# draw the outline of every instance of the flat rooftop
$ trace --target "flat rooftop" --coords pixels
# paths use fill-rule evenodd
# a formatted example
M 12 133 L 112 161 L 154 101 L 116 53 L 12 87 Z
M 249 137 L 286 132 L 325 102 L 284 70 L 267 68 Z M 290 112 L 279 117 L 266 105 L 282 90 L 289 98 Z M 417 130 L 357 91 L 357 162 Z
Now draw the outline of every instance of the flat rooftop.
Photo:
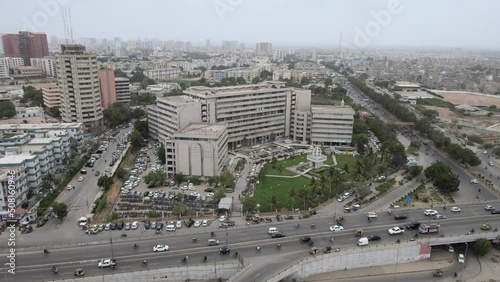
M 437 97 L 424 91 L 396 91 L 394 92 L 402 96 L 403 98 L 412 99 L 423 98 L 421 99 L 437 98 L 439 97 Z
M 314 113 L 319 113 L 321 112 L 326 113 L 330 113 L 349 114 L 355 114 L 355 111 L 349 106 L 342 106 L 324 105 L 312 105 L 310 110 Z
M 220 124 L 191 124 L 185 127 L 179 131 L 173 136 L 177 137 L 209 137 L 218 138 L 227 129 L 227 125 L 219 123 Z
M 11 155 L 7 155 L 2 158 L 0 158 L 0 165 L 4 165 L 17 164 L 21 163 L 25 160 L 29 159 L 33 159 L 37 157 L 36 155 L 31 155 L 27 153 L 23 153 L 21 154 Z
M 159 101 L 163 101 L 166 103 L 176 106 L 192 103 L 199 102 L 199 100 L 192 98 L 186 95 L 182 95 L 180 96 L 162 97 L 158 98 Z
M 421 86 L 419 85 L 414 83 L 401 81 L 399 81 L 394 84 L 395 87 L 408 87 L 417 88 Z
M 293 88 L 281 88 L 277 87 L 273 88 L 271 83 L 267 84 L 252 84 L 232 86 L 222 87 L 216 87 L 196 86 L 190 87 L 183 92 L 190 95 L 195 95 L 199 97 L 206 97 L 220 95 L 218 96 L 223 96 L 237 94 L 247 92 L 249 93 L 254 92 L 283 92 L 293 90 Z M 281 84 L 273 84 L 279 86 Z
M 54 129 L 54 130 L 58 129 L 62 129 L 82 127 L 83 129 L 83 124 L 81 123 L 35 123 L 29 124 L 21 123 L 19 124 L 15 123 L 11 123 L 15 120 L 13 119 L 7 119 L 9 120 L 5 120 L 5 124 L 0 122 L 0 130 L 10 130 L 14 129 L 23 130 L 39 130 Z M 23 120 L 27 118 L 22 119 L 18 119 L 16 120 Z

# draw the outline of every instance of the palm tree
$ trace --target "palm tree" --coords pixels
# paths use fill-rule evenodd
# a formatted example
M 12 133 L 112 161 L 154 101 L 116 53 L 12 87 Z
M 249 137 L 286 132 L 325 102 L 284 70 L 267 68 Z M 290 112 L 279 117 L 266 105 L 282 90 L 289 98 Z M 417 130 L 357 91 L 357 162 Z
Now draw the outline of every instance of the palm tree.
M 357 159 L 356 163 L 355 164 L 355 168 L 358 175 L 359 176 L 364 177 L 365 169 L 362 161 L 360 160 L 362 159 Z
M 319 180 L 320 190 L 322 194 L 324 194 L 324 190 L 327 184 L 328 179 L 327 178 L 325 175 L 325 173 L 322 173 L 320 176 Z
M 274 207 L 275 209 L 278 203 L 278 200 L 276 196 L 273 195 L 269 198 L 270 206 L 271 211 L 274 210 Z
M 391 144 L 387 142 L 383 142 L 380 147 L 380 151 L 381 159 L 380 157 L 381 162 L 384 162 L 388 156 L 390 151 L 390 148 Z
M 280 175 L 282 174 L 280 173 L 282 173 L 284 168 L 282 163 L 279 163 L 277 166 L 277 170 Z
M 326 172 L 328 177 L 330 181 L 330 190 L 329 192 L 331 195 L 334 184 L 335 185 L 338 187 L 338 186 L 343 179 L 343 176 L 340 170 L 335 167 L 332 166 L 328 168 L 328 169 Z
M 292 212 L 294 209 L 294 203 L 297 196 L 297 192 L 296 192 L 295 188 L 292 187 L 289 191 L 288 193 L 292 200 Z
M 301 189 L 297 194 L 297 196 L 301 199 L 303 199 L 304 203 L 303 209 L 305 210 L 306 203 L 307 193 L 307 189 Z

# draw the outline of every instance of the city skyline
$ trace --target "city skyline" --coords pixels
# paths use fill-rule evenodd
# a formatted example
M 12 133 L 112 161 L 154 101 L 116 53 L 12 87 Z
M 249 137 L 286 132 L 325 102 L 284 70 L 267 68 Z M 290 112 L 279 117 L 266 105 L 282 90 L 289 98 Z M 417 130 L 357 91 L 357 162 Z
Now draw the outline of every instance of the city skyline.
M 9 11 L 0 21 L 2 28 L 1 33 L 16 33 L 23 30 L 47 33 L 49 38 L 54 35 L 61 39 L 65 38 L 61 6 L 71 9 L 71 19 L 74 38 L 110 38 L 119 37 L 123 40 L 152 39 L 193 41 L 194 45 L 203 46 L 206 39 L 210 39 L 213 46 L 224 40 L 235 40 L 246 43 L 269 42 L 276 46 L 282 45 L 328 47 L 338 48 L 342 32 L 342 48 L 363 49 L 383 46 L 388 47 L 422 47 L 498 49 L 500 39 L 489 35 L 486 30 L 500 25 L 500 19 L 493 14 L 500 8 L 500 3 L 491 0 L 475 1 L 433 1 L 427 0 L 415 2 L 402 0 L 351 1 L 287 1 L 281 0 L 266 2 L 262 0 L 246 1 L 242 0 L 170 1 L 148 1 L 147 7 L 137 7 L 130 1 L 112 1 L 100 2 L 93 0 L 83 2 L 71 0 L 47 0 L 47 1 L 1 2 L 0 7 Z

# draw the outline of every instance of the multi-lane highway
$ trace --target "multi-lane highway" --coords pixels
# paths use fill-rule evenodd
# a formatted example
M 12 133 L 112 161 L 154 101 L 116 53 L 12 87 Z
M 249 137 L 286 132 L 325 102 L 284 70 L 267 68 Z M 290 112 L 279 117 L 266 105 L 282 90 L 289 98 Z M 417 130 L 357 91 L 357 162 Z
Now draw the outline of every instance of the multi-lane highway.
M 31 249 L 17 251 L 17 273 L 15 277 L 8 277 L 20 281 L 33 281 L 52 278 L 51 267 L 56 264 L 60 269 L 59 278 L 69 278 L 76 268 L 83 267 L 89 275 L 100 275 L 112 272 L 125 272 L 150 268 L 161 268 L 182 265 L 181 260 L 185 255 L 189 256 L 188 264 L 203 264 L 202 259 L 206 255 L 210 264 L 234 260 L 233 255 L 218 255 L 218 246 L 208 246 L 209 233 L 197 228 L 200 233 L 187 235 L 181 231 L 147 239 L 140 238 L 114 239 L 112 245 L 109 241 L 109 231 L 92 236 L 81 236 L 89 243 L 59 248 L 50 249 L 50 254 L 44 254 L 42 249 Z M 408 221 L 417 220 L 421 222 L 436 222 L 423 214 L 423 209 L 410 209 L 378 214 L 378 218 L 368 221 L 365 214 L 345 216 L 344 225 L 345 231 L 330 232 L 328 228 L 333 220 L 329 217 L 320 217 L 290 222 L 257 225 L 226 230 L 218 230 L 215 237 L 223 244 L 227 241 L 233 253 L 237 251 L 247 260 L 258 262 L 274 256 L 273 267 L 257 269 L 263 277 L 271 275 L 280 267 L 285 267 L 297 260 L 308 256 L 309 245 L 299 243 L 299 237 L 303 235 L 311 236 L 317 247 L 331 245 L 342 248 L 356 248 L 355 230 L 362 229 L 365 235 L 372 234 L 381 236 L 383 240 L 370 244 L 381 244 L 394 243 L 397 239 L 408 240 L 418 231 L 407 231 L 402 235 L 389 236 L 387 230 L 392 227 L 402 225 Z M 466 234 L 472 227 L 479 233 L 481 223 L 487 221 L 494 227 L 500 227 L 500 215 L 493 215 L 484 209 L 484 204 L 462 206 L 462 212 L 452 213 L 449 209 L 435 208 L 439 213 L 446 215 L 449 219 L 439 221 L 442 226 L 442 232 L 446 235 Z M 115 257 L 119 263 L 116 269 L 98 269 L 96 260 Z M 268 233 L 268 227 L 276 227 L 288 236 L 278 239 L 271 239 Z M 152 249 L 155 244 L 167 244 L 171 249 L 164 253 L 153 253 Z M 396 221 L 393 216 L 397 214 L 407 215 L 408 219 L 404 221 Z M 262 246 L 262 252 L 255 252 L 256 245 Z M 426 236 L 437 236 L 433 235 L 422 235 L 418 238 L 424 240 Z M 334 244 L 328 240 L 332 235 L 335 239 Z M 148 266 L 141 264 L 144 259 L 148 260 Z M 500 208 L 500 202 L 490 203 Z M 276 246 L 277 242 L 282 244 L 280 250 Z M 197 237 L 199 241 L 193 242 L 192 237 Z M 299 222 L 300 227 L 296 229 L 295 222 Z M 134 244 L 138 244 L 140 248 L 134 248 Z M 310 227 L 313 222 L 316 228 Z

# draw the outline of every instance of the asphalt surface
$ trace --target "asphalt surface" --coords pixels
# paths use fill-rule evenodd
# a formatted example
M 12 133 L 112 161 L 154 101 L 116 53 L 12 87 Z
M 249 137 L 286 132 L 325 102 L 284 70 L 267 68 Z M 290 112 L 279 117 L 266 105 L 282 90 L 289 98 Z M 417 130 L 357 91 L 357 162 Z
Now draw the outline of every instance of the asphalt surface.
M 194 264 L 203 264 L 202 260 L 205 255 L 209 258 L 207 263 L 214 263 L 234 259 L 231 255 L 218 255 L 218 246 L 208 246 L 209 233 L 202 228 L 190 228 L 189 232 L 201 232 L 195 235 L 182 234 L 182 230 L 147 239 L 131 237 L 116 239 L 110 245 L 109 234 L 120 237 L 121 231 L 104 231 L 96 235 L 80 235 L 87 244 L 57 248 L 51 248 L 49 254 L 44 254 L 41 248 L 17 250 L 17 275 L 5 277 L 20 281 L 35 281 L 54 278 L 50 268 L 55 264 L 61 269 L 58 278 L 70 278 L 76 268 L 85 268 L 87 275 L 101 275 L 110 272 L 126 272 L 140 270 L 147 267 L 154 268 Z M 394 243 L 398 239 L 403 241 L 408 240 L 418 231 L 407 231 L 401 235 L 388 235 L 388 229 L 395 226 L 402 226 L 406 221 L 417 220 L 421 222 L 434 221 L 424 215 L 422 209 L 410 209 L 396 212 L 379 214 L 377 218 L 368 222 L 366 215 L 358 215 L 346 216 L 344 222 L 344 231 L 330 232 L 328 228 L 332 218 L 314 218 L 299 220 L 300 227 L 296 228 L 295 221 L 251 226 L 238 229 L 233 229 L 225 230 L 217 231 L 215 237 L 223 244 L 227 241 L 233 252 L 238 251 L 246 261 L 261 266 L 249 271 L 247 275 L 259 275 L 259 280 L 273 275 L 279 270 L 300 259 L 308 256 L 309 245 L 299 243 L 299 237 L 303 235 L 311 236 L 316 246 L 321 248 L 327 245 L 342 248 L 356 248 L 357 237 L 353 237 L 356 229 L 363 229 L 365 235 L 372 234 L 381 236 L 382 240 L 370 244 L 381 244 Z M 500 226 L 500 215 L 492 215 L 484 209 L 484 204 L 478 205 L 462 206 L 461 213 L 453 213 L 449 210 L 435 209 L 449 218 L 441 221 L 442 232 L 449 235 L 464 234 L 473 228 L 480 233 L 480 224 L 487 220 L 493 227 Z M 97 260 L 115 257 L 119 263 L 117 269 L 98 269 Z M 273 240 L 268 233 L 268 227 L 276 227 L 288 237 Z M 171 250 L 163 253 L 153 253 L 152 247 L 157 244 L 168 244 Z M 397 221 L 392 217 L 396 214 L 408 215 L 408 220 Z M 140 230 L 127 231 L 129 235 L 140 234 Z M 188 263 L 181 263 L 183 256 L 188 256 Z M 254 250 L 257 245 L 262 247 L 261 253 Z M 148 266 L 141 264 L 144 259 L 148 260 Z M 419 235 L 419 239 L 435 235 Z M 335 239 L 333 243 L 328 240 L 332 235 Z M 492 204 L 500 207 L 500 200 Z M 191 238 L 195 236 L 199 239 L 195 243 Z M 279 250 L 276 246 L 277 242 L 282 245 Z M 315 228 L 311 228 L 311 223 L 315 223 Z M 133 247 L 135 243 L 139 245 L 137 249 Z M 5 266 L 0 271 L 5 272 Z
M 77 226 L 77 222 L 79 218 L 86 215 L 91 212 L 93 202 L 99 190 L 97 183 L 98 178 L 104 174 L 106 168 L 110 168 L 109 163 L 111 160 L 112 153 L 116 151 L 118 142 L 110 142 L 108 148 L 95 163 L 93 169 L 89 167 L 84 167 L 88 174 L 83 175 L 78 173 L 69 184 L 73 185 L 76 189 L 70 190 L 65 189 L 59 197 L 57 201 L 65 203 L 68 207 L 68 214 L 62 223 L 57 223 L 57 220 L 50 220 L 42 227 L 37 228 L 33 233 L 18 236 L 18 244 L 23 245 L 30 245 L 40 237 L 48 236 L 55 239 L 60 242 L 69 242 L 73 241 L 75 236 L 79 236 L 82 232 Z M 123 133 L 130 131 L 131 127 L 121 129 L 116 139 L 123 139 Z M 82 182 L 77 181 L 79 176 L 85 176 Z M 95 176 L 95 171 L 100 171 L 100 176 Z

